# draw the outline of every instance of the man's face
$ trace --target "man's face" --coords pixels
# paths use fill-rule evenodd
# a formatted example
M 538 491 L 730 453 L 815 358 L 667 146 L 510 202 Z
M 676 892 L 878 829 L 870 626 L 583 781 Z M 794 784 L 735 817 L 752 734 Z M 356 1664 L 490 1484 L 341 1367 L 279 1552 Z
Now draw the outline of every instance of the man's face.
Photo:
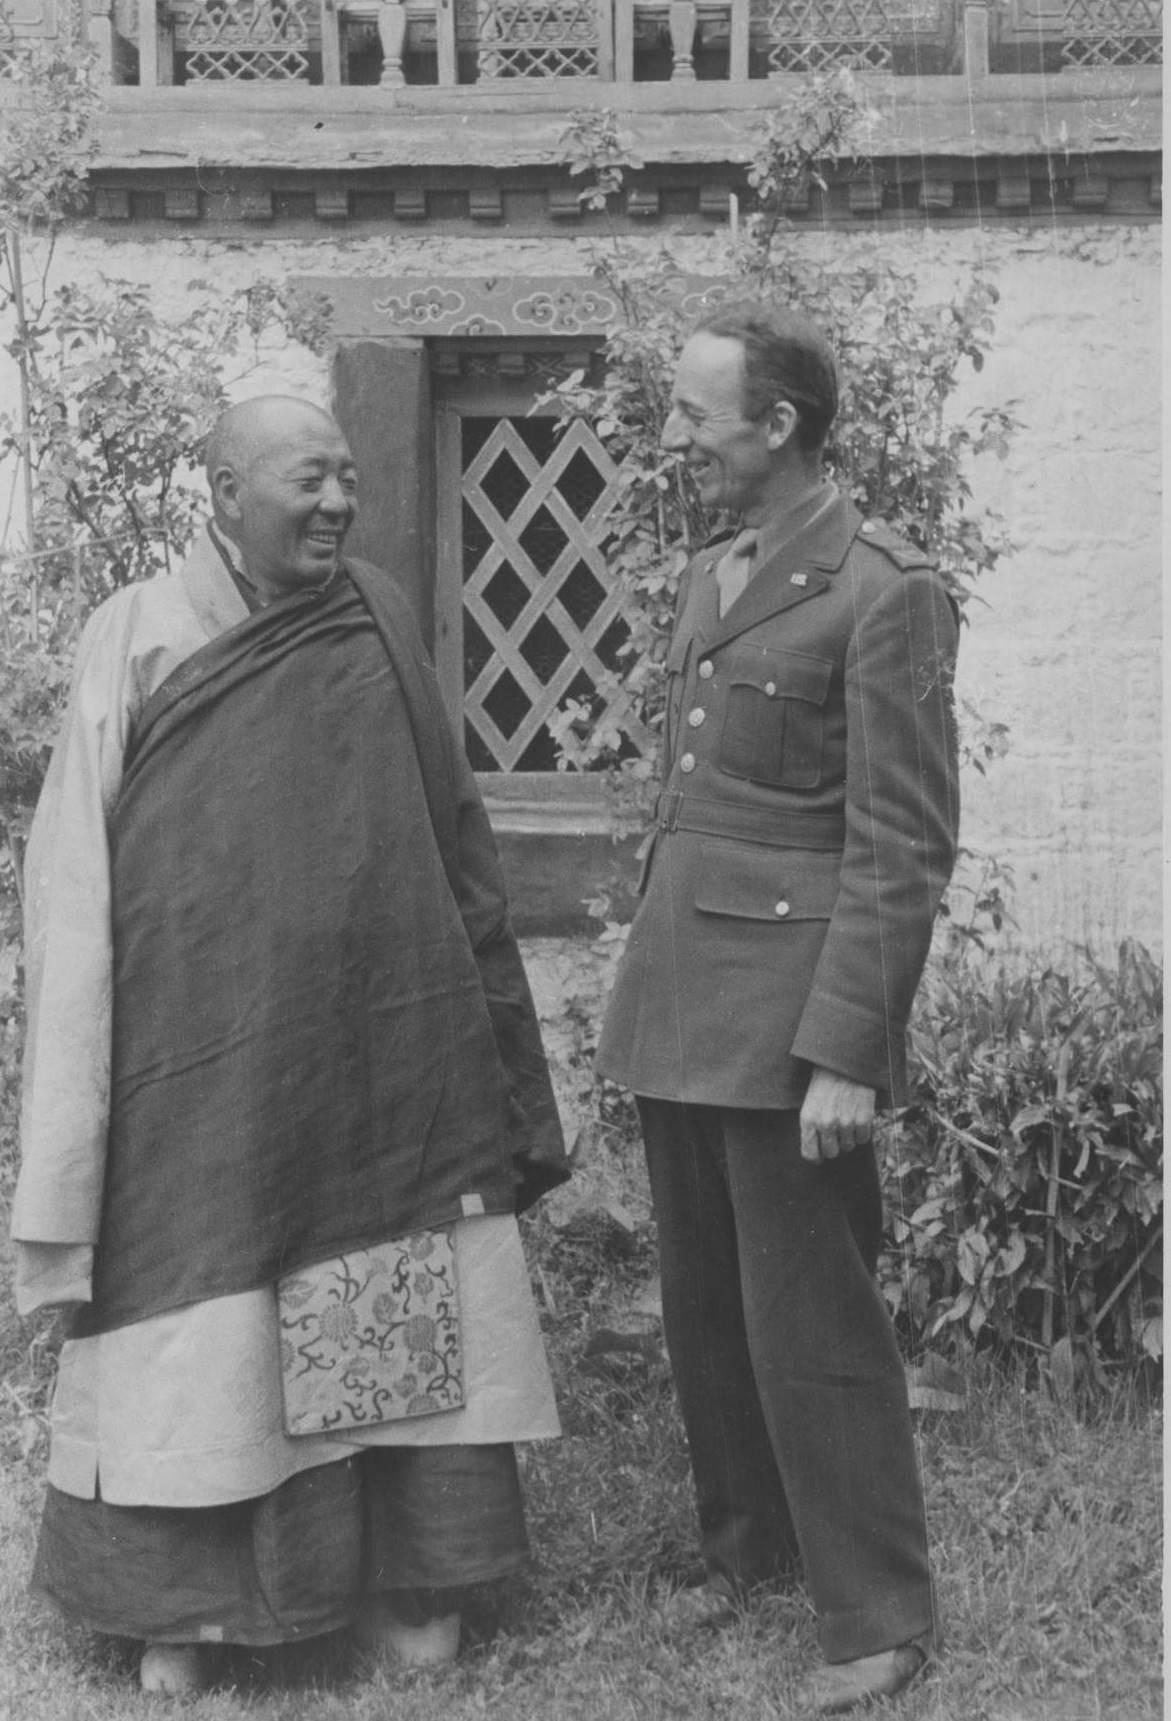
M 323 585 L 338 568 L 343 542 L 357 512 L 357 473 L 348 447 L 338 428 L 321 416 L 289 414 L 288 420 L 255 451 L 232 485 L 232 533 L 242 552 L 248 573 L 262 593 L 272 596 L 306 585 Z
M 777 483 L 776 452 L 785 437 L 776 440 L 774 414 L 750 420 L 744 412 L 744 348 L 736 339 L 701 332 L 689 339 L 680 356 L 672 392 L 672 406 L 661 437 L 662 447 L 679 455 L 691 473 L 705 506 L 748 516 L 768 508 Z

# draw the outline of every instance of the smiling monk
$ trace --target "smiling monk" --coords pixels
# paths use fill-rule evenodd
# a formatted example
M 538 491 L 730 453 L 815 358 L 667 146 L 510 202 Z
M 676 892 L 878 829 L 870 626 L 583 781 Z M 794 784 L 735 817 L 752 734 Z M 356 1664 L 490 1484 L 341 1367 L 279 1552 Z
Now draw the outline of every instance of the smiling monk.
M 72 698 L 29 841 L 27 888 L 28 1047 L 15 1219 L 19 1307 L 71 1310 L 53 1408 L 49 1487 L 32 1582 L 84 1625 L 144 1641 L 143 1687 L 177 1692 L 207 1680 L 209 1644 L 276 1644 L 350 1625 L 372 1647 L 418 1663 L 454 1656 L 466 1590 L 514 1571 L 527 1551 L 513 1441 L 556 1434 L 558 1425 L 514 1214 L 567 1175 L 555 1104 L 484 809 L 450 728 L 408 605 L 387 574 L 343 554 L 356 506 L 355 466 L 337 423 L 306 401 L 271 396 L 231 409 L 211 433 L 206 462 L 214 516 L 181 572 L 121 590 L 93 615 L 81 640 Z

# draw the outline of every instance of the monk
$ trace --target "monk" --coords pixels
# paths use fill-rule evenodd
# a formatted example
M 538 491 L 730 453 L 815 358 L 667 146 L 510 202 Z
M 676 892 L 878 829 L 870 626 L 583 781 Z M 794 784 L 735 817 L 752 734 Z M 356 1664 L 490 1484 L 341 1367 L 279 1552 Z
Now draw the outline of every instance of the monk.
M 513 1443 L 559 1431 L 515 1215 L 568 1175 L 557 1113 L 484 807 L 451 730 L 408 604 L 388 574 L 343 553 L 358 502 L 354 460 L 334 419 L 305 400 L 268 396 L 230 409 L 208 439 L 211 517 L 182 570 L 118 591 L 91 616 L 80 643 L 72 695 L 31 833 L 27 861 L 28 1040 L 15 1220 L 20 1310 L 56 1306 L 70 1312 L 52 1412 L 48 1487 L 32 1583 L 82 1625 L 143 1642 L 142 1686 L 177 1693 L 208 1682 L 217 1644 L 273 1645 L 349 1626 L 371 1648 L 416 1664 L 453 1658 L 469 1588 L 500 1579 L 524 1562 L 527 1544 Z

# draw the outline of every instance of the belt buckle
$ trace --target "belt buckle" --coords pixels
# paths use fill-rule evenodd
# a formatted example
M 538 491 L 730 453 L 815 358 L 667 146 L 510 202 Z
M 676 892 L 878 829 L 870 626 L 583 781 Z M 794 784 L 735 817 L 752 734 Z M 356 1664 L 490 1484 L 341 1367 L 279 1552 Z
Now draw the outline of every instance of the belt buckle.
M 678 790 L 668 790 L 660 794 L 656 810 L 657 822 L 660 828 L 669 832 L 677 830 L 683 794 Z

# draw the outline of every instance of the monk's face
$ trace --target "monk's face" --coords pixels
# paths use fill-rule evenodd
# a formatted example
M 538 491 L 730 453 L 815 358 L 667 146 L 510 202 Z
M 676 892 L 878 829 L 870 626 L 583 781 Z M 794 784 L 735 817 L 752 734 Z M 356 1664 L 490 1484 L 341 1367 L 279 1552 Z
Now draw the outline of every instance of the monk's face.
M 232 532 L 242 551 L 249 576 L 264 595 L 274 596 L 308 585 L 323 585 L 338 568 L 343 543 L 357 512 L 357 477 L 353 458 L 339 428 L 321 413 L 291 410 L 267 431 L 235 480 Z

